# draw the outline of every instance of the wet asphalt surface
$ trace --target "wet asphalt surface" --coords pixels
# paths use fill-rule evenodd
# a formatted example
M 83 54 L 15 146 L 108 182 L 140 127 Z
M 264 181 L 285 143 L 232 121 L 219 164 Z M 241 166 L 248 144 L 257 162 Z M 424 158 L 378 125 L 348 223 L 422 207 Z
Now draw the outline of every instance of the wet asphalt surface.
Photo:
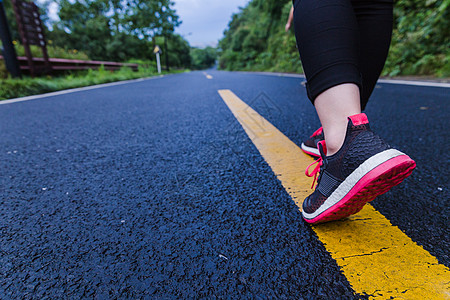
M 300 212 L 217 93 L 218 89 L 230 89 L 267 119 L 297 144 L 319 127 L 318 119 L 301 83 L 303 79 L 252 74 L 209 71 L 214 79 L 208 80 L 202 72 L 194 72 L 0 106 L 0 293 L 2 299 L 141 298 L 145 299 L 202 298 L 358 299 L 366 296 L 355 294 L 336 264 L 307 224 L 302 221 Z M 449 89 L 386 84 L 379 84 L 366 110 L 373 129 L 391 144 L 410 155 L 418 163 L 415 172 L 399 186 L 372 202 L 377 210 L 446 266 L 450 266 L 449 207 Z

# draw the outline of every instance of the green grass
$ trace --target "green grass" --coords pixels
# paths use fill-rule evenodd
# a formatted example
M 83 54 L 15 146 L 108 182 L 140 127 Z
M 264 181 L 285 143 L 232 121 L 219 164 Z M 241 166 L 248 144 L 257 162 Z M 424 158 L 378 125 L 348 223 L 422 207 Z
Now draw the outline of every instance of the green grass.
M 52 41 L 50 40 L 46 48 L 47 48 L 48 56 L 52 58 L 76 59 L 83 60 L 89 60 L 88 55 L 83 52 L 79 51 L 76 49 L 65 49 L 51 45 Z M 43 53 L 41 48 L 31 44 L 30 49 L 33 57 L 43 57 Z M 14 41 L 15 48 L 17 56 L 26 56 L 24 46 Z
M 57 91 L 67 89 L 82 87 L 99 84 L 133 79 L 149 77 L 157 75 L 156 68 L 150 66 L 147 68 L 140 67 L 138 71 L 134 72 L 128 68 L 123 68 L 116 72 L 108 71 L 103 68 L 96 70 L 89 70 L 85 72 L 79 72 L 64 76 L 56 77 L 47 76 L 38 78 L 24 77 L 21 79 L 6 78 L 8 79 L 0 79 L 0 100 L 15 98 Z M 181 72 L 180 70 L 176 71 L 175 70 L 170 72 L 171 73 Z

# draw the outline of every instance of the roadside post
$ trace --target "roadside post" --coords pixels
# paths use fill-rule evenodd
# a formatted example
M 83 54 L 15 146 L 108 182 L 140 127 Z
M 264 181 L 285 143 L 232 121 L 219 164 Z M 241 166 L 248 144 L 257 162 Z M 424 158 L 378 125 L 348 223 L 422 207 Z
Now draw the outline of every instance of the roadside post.
M 7 69 L 10 73 L 12 77 L 21 77 L 20 67 L 18 62 L 16 52 L 12 40 L 3 4 L 3 0 L 0 0 L 0 36 L 3 46 L 3 53 L 5 64 Z
M 153 51 L 155 53 L 157 62 L 157 69 L 159 74 L 161 74 L 161 70 L 160 55 L 162 52 L 159 46 L 157 45 L 156 45 Z

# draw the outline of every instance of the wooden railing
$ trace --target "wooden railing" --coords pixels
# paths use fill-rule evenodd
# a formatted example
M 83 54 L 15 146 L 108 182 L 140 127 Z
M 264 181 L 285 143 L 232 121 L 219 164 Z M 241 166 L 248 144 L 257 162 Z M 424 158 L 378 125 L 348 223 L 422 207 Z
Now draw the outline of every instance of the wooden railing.
M 97 69 L 103 65 L 104 69 L 113 71 L 121 68 L 122 67 L 129 67 L 134 71 L 138 71 L 138 64 L 125 63 L 121 63 L 105 61 L 79 60 L 70 59 L 52 58 L 48 58 L 51 65 L 52 72 L 63 71 L 78 70 Z M 18 59 L 21 71 L 25 73 L 30 73 L 30 66 L 29 68 L 27 57 L 20 56 L 16 58 Z M 44 65 L 46 61 L 42 58 L 38 58 L 34 57 L 32 59 L 34 64 L 37 66 Z M 3 56 L 0 56 L 0 59 L 3 59 Z

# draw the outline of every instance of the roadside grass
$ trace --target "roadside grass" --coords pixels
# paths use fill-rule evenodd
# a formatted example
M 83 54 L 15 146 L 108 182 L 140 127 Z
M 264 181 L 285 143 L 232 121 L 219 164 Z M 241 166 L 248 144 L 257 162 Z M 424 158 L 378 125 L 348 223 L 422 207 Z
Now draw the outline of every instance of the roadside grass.
M 97 70 L 91 70 L 73 73 L 66 75 L 54 77 L 50 76 L 33 78 L 29 77 L 24 77 L 21 79 L 10 78 L 0 79 L 0 100 L 15 98 L 39 94 L 74 88 L 76 88 L 106 83 L 155 76 L 157 75 L 156 69 L 151 66 L 146 67 L 139 67 L 139 70 L 135 72 L 129 68 L 125 67 L 117 71 L 110 71 L 106 70 L 102 67 Z M 185 70 L 174 70 L 170 72 L 163 72 L 163 74 L 183 72 Z
M 52 58 L 76 59 L 83 60 L 90 60 L 87 54 L 83 52 L 76 49 L 64 49 L 60 47 L 53 46 L 51 40 L 49 40 L 47 47 L 48 56 Z M 34 45 L 30 45 L 30 49 L 31 51 L 32 57 L 43 57 L 42 49 L 39 47 Z M 24 46 L 17 42 L 18 41 L 13 41 L 15 48 L 17 56 L 26 56 Z

